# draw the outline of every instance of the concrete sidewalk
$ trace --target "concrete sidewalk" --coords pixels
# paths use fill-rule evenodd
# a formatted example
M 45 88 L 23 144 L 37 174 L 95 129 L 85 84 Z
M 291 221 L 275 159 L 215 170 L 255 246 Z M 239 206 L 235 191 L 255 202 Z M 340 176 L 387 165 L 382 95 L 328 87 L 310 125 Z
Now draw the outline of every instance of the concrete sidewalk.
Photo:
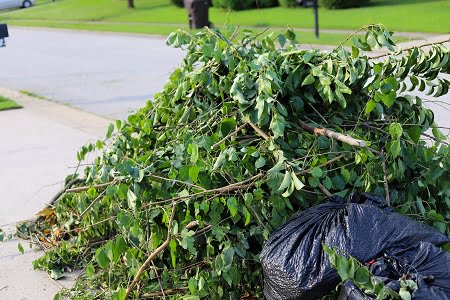
M 77 163 L 76 158 L 76 151 L 83 145 L 103 137 L 110 120 L 67 106 L 27 96 L 4 88 L 0 88 L 0 95 L 11 98 L 25 107 L 17 110 L 0 111 L 0 185 L 0 228 L 9 232 L 14 232 L 14 223 L 34 217 L 62 186 L 65 176 L 74 172 L 74 167 Z M 18 252 L 18 239 L 12 239 L 0 244 L 0 299 L 5 300 L 30 299 L 37 300 L 44 300 L 53 299 L 54 294 L 61 289 L 61 285 L 71 285 L 71 280 L 56 283 L 49 278 L 46 273 L 32 270 L 31 262 L 42 254 L 30 249 L 26 241 L 21 241 L 25 251 L 24 256 Z

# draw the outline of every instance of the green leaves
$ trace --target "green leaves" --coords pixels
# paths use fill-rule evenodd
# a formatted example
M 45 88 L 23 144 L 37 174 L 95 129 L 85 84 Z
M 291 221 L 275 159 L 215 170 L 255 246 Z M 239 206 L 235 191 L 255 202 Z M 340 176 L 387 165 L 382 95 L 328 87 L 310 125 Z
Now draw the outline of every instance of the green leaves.
M 188 153 L 189 154 L 191 155 L 190 160 L 190 162 L 194 164 L 198 161 L 199 155 L 199 149 L 197 145 L 195 144 L 189 144 L 187 149 Z
M 279 137 L 285 136 L 284 135 L 285 126 L 285 122 L 286 122 L 284 117 L 277 113 L 274 113 L 269 127 L 272 131 L 275 139 Z
M 373 276 L 367 268 L 354 258 L 352 257 L 347 258 L 346 256 L 338 254 L 335 250 L 330 248 L 326 245 L 323 245 L 323 250 L 328 256 L 331 266 L 336 269 L 342 281 L 350 280 L 354 282 L 356 286 L 366 293 L 369 294 L 373 294 L 377 295 L 377 299 L 385 299 L 389 296 L 393 299 L 398 299 L 400 298 L 399 294 L 385 286 L 382 280 L 376 280 L 375 276 Z
M 389 132 L 393 140 L 394 139 L 400 139 L 400 136 L 401 138 L 403 132 L 403 128 L 402 128 L 401 124 L 394 122 L 395 123 L 391 123 L 389 127 Z
M 313 75 L 309 74 L 308 74 L 305 78 L 302 83 L 302 86 L 306 86 L 311 84 L 314 83 L 315 79 Z
M 227 206 L 232 216 L 234 217 L 238 211 L 238 203 L 235 197 L 232 197 L 227 199 Z
M 110 260 L 105 252 L 102 248 L 98 248 L 95 255 L 95 260 L 98 264 L 100 268 L 104 269 L 108 268 L 109 264 L 110 264 Z
M 24 249 L 21 243 L 19 241 L 18 245 L 18 249 L 21 254 L 24 254 Z
M 314 167 L 311 171 L 311 175 L 315 177 L 321 177 L 323 173 L 321 169 L 322 168 L 316 167 Z
M 110 139 L 109 138 L 111 137 L 114 130 L 114 124 L 110 123 L 112 124 L 109 124 L 106 135 L 106 138 Z

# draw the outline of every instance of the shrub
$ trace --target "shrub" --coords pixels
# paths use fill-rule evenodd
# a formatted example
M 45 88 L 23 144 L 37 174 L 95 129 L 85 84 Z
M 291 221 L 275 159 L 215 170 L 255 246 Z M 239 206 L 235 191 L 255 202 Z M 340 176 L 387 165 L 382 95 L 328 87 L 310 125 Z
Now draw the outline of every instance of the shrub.
M 213 0 L 212 2 L 214 7 L 235 10 L 241 10 L 251 8 L 254 1 L 252 0 Z
M 172 4 L 173 4 L 179 7 L 184 7 L 184 0 L 171 0 Z
M 298 5 L 298 4 L 297 0 L 279 0 L 279 2 L 280 6 L 287 7 L 297 7 Z
M 256 7 L 260 8 L 273 7 L 278 6 L 278 1 L 276 0 L 256 0 L 255 3 Z
M 217 7 L 226 9 L 237 10 L 241 10 L 253 8 L 261 8 L 277 6 L 279 1 L 275 0 L 212 0 L 213 7 Z
M 342 9 L 346 8 L 359 7 L 367 5 L 370 1 L 371 0 L 319 0 L 319 5 L 328 9 Z

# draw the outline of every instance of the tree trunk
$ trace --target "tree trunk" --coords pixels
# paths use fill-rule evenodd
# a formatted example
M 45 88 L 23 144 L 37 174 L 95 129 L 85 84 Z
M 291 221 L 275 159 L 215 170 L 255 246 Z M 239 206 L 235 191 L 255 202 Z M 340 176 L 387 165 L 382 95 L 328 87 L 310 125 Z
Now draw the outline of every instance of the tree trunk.
M 134 4 L 134 0 L 128 0 L 128 8 L 135 8 Z

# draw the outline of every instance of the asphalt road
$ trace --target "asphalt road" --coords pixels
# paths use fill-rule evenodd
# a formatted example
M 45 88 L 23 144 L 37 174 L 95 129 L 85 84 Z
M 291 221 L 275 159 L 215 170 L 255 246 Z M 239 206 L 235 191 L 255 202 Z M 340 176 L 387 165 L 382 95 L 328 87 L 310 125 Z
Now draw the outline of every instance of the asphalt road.
M 0 48 L 0 86 L 18 90 L 26 90 L 51 99 L 66 103 L 90 112 L 114 118 L 125 118 L 130 110 L 134 110 L 144 105 L 145 101 L 161 90 L 170 73 L 179 65 L 184 54 L 181 50 L 165 46 L 165 38 L 127 34 L 118 34 L 64 30 L 10 27 L 10 36 L 7 40 L 7 47 Z

